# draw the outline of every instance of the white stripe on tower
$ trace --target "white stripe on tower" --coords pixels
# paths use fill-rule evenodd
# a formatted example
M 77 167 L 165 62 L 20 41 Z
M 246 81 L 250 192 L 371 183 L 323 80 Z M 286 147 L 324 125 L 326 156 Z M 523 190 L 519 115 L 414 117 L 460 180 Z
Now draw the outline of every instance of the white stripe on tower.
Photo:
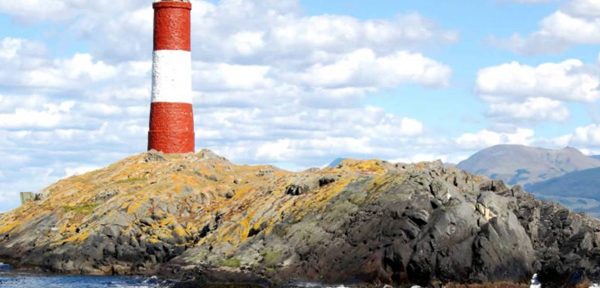
M 148 150 L 152 149 L 167 153 L 189 153 L 195 150 L 193 111 L 192 102 L 191 56 L 190 30 L 192 21 L 190 17 L 191 5 L 188 0 L 162 0 L 153 4 L 154 12 L 154 44 L 152 90 L 152 100 L 150 118 L 150 127 L 148 139 Z
M 154 52 L 153 61 L 152 102 L 192 103 L 192 97 L 191 60 L 191 52 L 180 50 L 159 50 Z

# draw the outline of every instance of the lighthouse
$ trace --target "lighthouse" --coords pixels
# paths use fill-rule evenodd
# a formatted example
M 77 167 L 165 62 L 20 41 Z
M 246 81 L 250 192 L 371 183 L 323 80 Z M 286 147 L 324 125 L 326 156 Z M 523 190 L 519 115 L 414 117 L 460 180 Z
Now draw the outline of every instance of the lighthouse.
M 154 13 L 154 39 L 152 75 L 152 100 L 151 105 L 148 138 L 148 150 L 155 150 L 165 153 L 193 153 L 195 149 L 195 140 L 192 98 L 191 57 L 191 43 L 190 39 L 191 21 L 191 10 L 192 6 L 189 0 L 163 0 L 153 3 Z

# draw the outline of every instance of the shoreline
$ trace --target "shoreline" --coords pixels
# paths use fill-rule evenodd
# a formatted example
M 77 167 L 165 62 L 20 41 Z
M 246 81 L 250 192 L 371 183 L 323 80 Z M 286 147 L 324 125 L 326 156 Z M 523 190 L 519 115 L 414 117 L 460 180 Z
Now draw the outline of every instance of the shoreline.
M 160 274 L 156 275 L 134 274 L 121 275 L 115 274 L 85 274 L 52 272 L 39 267 L 17 267 L 0 260 L 0 276 L 16 278 L 22 277 L 29 278 L 40 278 L 44 277 L 53 278 L 79 278 L 99 279 L 106 278 L 129 279 L 136 279 L 142 281 L 150 281 L 158 287 L 181 288 L 193 287 L 216 288 L 229 287 L 250 288 L 273 287 L 298 288 L 327 288 L 331 287 L 356 288 L 394 287 L 379 283 L 343 283 L 338 284 L 313 282 L 309 281 L 290 281 L 286 283 L 277 283 L 269 282 L 265 279 L 254 281 L 250 281 L 235 277 L 230 274 L 220 275 L 216 277 L 221 280 L 205 282 L 203 280 L 208 278 L 189 280 L 182 279 L 191 275 L 184 273 L 180 279 L 174 279 Z M 444 283 L 436 281 L 427 285 L 426 287 L 469 288 L 526 288 L 530 285 L 526 283 L 511 282 L 505 281 L 476 283 L 464 282 L 465 283 L 454 282 Z M 579 283 L 577 287 L 596 287 L 596 282 L 586 279 Z M 546 287 L 551 287 L 560 286 L 551 283 L 544 283 Z M 415 284 L 409 287 L 422 287 Z M 229 282 L 225 277 L 231 277 Z

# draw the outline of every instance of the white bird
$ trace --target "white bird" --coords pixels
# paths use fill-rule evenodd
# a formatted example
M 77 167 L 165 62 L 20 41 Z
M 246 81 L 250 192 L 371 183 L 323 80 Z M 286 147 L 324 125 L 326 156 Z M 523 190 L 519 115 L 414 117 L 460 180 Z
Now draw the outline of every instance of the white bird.
M 541 288 L 542 286 L 538 279 L 538 277 L 537 273 L 535 274 L 534 274 L 531 280 L 531 283 L 530 288 Z

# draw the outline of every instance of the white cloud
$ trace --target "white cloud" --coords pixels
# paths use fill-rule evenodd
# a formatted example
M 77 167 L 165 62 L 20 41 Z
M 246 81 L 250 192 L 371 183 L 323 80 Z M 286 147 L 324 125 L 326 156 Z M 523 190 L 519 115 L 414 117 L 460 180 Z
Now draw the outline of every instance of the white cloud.
M 192 14 L 194 58 L 206 62 L 214 61 L 227 62 L 243 59 L 245 63 L 261 65 L 276 59 L 282 62 L 299 61 L 317 51 L 326 51 L 336 53 L 348 53 L 359 48 L 368 47 L 381 54 L 389 54 L 400 49 L 412 49 L 427 45 L 436 45 L 458 41 L 458 32 L 440 29 L 434 22 L 416 13 L 399 15 L 391 19 L 362 20 L 352 17 L 340 15 L 303 16 L 297 0 L 262 1 L 250 0 L 223 0 L 217 5 L 207 1 L 192 1 L 193 7 Z M 0 11 L 27 21 L 55 21 L 68 24 L 71 31 L 92 42 L 94 54 L 113 59 L 143 59 L 151 49 L 151 38 L 146 36 L 152 34 L 152 9 L 147 1 L 135 0 L 112 3 L 105 0 L 86 2 L 79 0 L 52 1 L 27 0 L 27 5 L 0 3 Z
M 476 87 L 478 92 L 486 97 L 501 98 L 516 98 L 541 97 L 565 100 L 592 102 L 600 98 L 600 80 L 594 72 L 584 70 L 584 65 L 580 60 L 572 59 L 557 63 L 545 63 L 534 67 L 514 62 L 486 68 L 480 70 L 478 74 Z
M 585 44 L 600 44 L 600 2 L 596 0 L 571 0 L 561 8 L 545 18 L 540 22 L 538 30 L 526 36 L 515 34 L 508 39 L 491 38 L 491 42 L 496 45 L 507 48 L 519 53 L 528 54 L 532 54 L 553 53 L 560 52 L 572 45 Z
M 375 153 L 394 153 L 394 146 L 420 135 L 424 132 L 423 124 L 419 121 L 386 113 L 380 108 L 375 107 L 338 109 L 322 109 L 304 108 L 293 113 L 285 113 L 291 106 L 246 109 L 242 108 L 210 108 L 214 111 L 199 110 L 197 114 L 203 115 L 203 120 L 197 132 L 200 141 L 204 143 L 218 143 L 222 152 L 242 161 L 259 162 L 268 162 L 294 159 L 308 166 L 315 159 L 329 158 L 339 155 L 367 155 Z M 235 139 L 235 141 L 218 141 L 221 139 Z M 265 125 L 264 121 L 269 121 L 269 125 Z
M 265 88 L 271 84 L 272 80 L 268 78 L 268 74 L 271 69 L 269 66 L 249 65 L 240 65 L 221 63 L 216 64 L 212 63 L 194 62 L 194 84 L 198 87 L 205 91 L 218 90 L 222 91 L 239 90 L 251 90 Z
M 531 123 L 543 121 L 565 121 L 570 117 L 570 110 L 565 106 L 565 101 L 590 103 L 600 99 L 600 80 L 597 76 L 598 64 L 588 65 L 576 59 L 571 59 L 556 63 L 544 63 L 537 66 L 526 65 L 514 62 L 483 68 L 478 73 L 476 83 L 476 91 L 489 107 L 487 115 L 506 123 L 527 121 Z
M 299 75 L 293 75 L 289 78 L 302 80 L 305 85 L 313 87 L 335 88 L 342 87 L 392 87 L 404 83 L 417 83 L 432 86 L 442 86 L 448 83 L 452 71 L 449 67 L 427 58 L 420 54 L 411 53 L 402 51 L 387 56 L 379 57 L 371 49 L 359 49 L 341 57 L 332 63 L 326 64 L 319 63 L 315 64 Z
M 233 35 L 230 40 L 235 48 L 236 52 L 243 56 L 251 55 L 256 53 L 260 49 L 264 48 L 265 44 L 263 37 L 264 37 L 264 33 L 260 32 L 240 32 Z
M 21 55 L 33 56 L 37 56 L 44 53 L 45 47 L 41 44 L 23 39 L 7 37 L 3 39 L 0 43 L 0 61 L 9 61 L 13 60 Z
M 12 14 L 16 16 L 21 20 L 25 21 L 29 20 L 29 21 L 49 20 L 47 19 L 58 20 L 64 17 L 68 6 L 68 2 L 53 0 L 46 1 L 34 0 L 24 0 L 22 1 L 4 1 L 0 2 L 0 11 L 10 12 Z
M 452 31 L 439 31 L 435 24 L 418 14 L 414 13 L 399 16 L 391 21 L 375 20 L 361 21 L 353 17 L 332 15 L 324 15 L 293 19 L 275 23 L 270 35 L 279 49 L 292 48 L 309 48 L 310 50 L 349 51 L 348 48 L 360 46 L 377 47 L 381 50 L 391 51 L 393 43 L 399 47 L 406 48 L 426 42 L 452 42 L 458 39 L 457 33 Z
M 600 3 L 595 0 L 571 0 L 566 6 L 565 10 L 569 12 L 570 14 L 578 16 L 594 18 L 600 16 Z
M 124 70 L 130 68 L 127 62 L 117 67 L 100 60 L 96 60 L 88 53 L 78 53 L 68 58 L 60 59 L 48 59 L 44 52 L 45 48 L 42 44 L 23 39 L 11 38 L 3 38 L 0 43 L 0 66 L 0 84 L 11 87 L 21 87 L 31 89 L 45 89 L 49 88 L 72 89 L 84 89 L 105 80 L 117 78 L 119 69 Z M 131 73 L 129 69 L 127 73 Z
M 499 118 L 507 117 L 511 119 L 520 120 L 552 121 L 564 121 L 568 119 L 570 115 L 568 108 L 563 103 L 559 101 L 546 98 L 536 97 L 534 98 L 527 98 L 524 102 L 516 103 L 505 103 L 501 102 L 497 103 L 490 103 L 488 113 L 493 117 L 501 117 Z
M 559 147 L 565 147 L 567 146 L 576 147 L 580 150 L 586 154 L 591 155 L 596 155 L 600 154 L 600 124 L 594 123 L 596 124 L 591 124 L 574 128 L 572 132 L 568 134 L 562 135 L 551 139 L 551 143 Z
M 591 146 L 596 146 L 596 147 L 600 146 L 600 125 L 596 124 L 592 124 L 590 125 L 576 128 L 572 134 L 563 136 L 556 140 L 564 142 L 568 139 L 568 144 L 572 145 Z
M 399 127 L 397 127 L 389 126 L 393 129 L 396 129 L 396 131 L 405 135 L 410 136 L 418 135 L 422 133 L 423 133 L 423 124 L 419 121 L 415 119 L 407 118 L 403 118 L 401 119 Z
M 27 71 L 23 74 L 20 83 L 22 85 L 32 87 L 55 88 L 66 88 L 78 85 L 85 85 L 94 82 L 105 80 L 116 75 L 116 68 L 106 64 L 101 61 L 93 61 L 92 55 L 86 54 L 75 54 L 71 59 L 62 59 L 47 63 L 43 66 L 39 66 Z
M 80 175 L 102 168 L 102 167 L 87 165 L 80 165 L 82 166 L 70 167 L 65 168 L 65 176 L 63 177 L 68 177 L 73 176 Z
M 533 138 L 535 134 L 534 130 L 522 128 L 519 128 L 511 132 L 498 132 L 485 129 L 475 133 L 466 133 L 456 138 L 454 142 L 464 149 L 479 149 L 501 144 L 518 144 L 527 145 L 531 144 L 534 140 Z
M 289 139 L 281 139 L 271 142 L 264 143 L 259 146 L 257 150 L 257 157 L 267 159 L 282 161 L 291 156 L 296 150 L 292 148 L 292 141 Z
M 44 109 L 40 111 L 36 110 L 22 109 L 18 108 L 12 113 L 4 113 L 0 114 L 0 129 L 16 129 L 39 128 L 54 128 L 68 121 L 69 117 L 68 114 L 75 104 L 74 102 L 71 101 L 67 102 L 63 102 L 58 105 L 48 104 L 44 105 Z

